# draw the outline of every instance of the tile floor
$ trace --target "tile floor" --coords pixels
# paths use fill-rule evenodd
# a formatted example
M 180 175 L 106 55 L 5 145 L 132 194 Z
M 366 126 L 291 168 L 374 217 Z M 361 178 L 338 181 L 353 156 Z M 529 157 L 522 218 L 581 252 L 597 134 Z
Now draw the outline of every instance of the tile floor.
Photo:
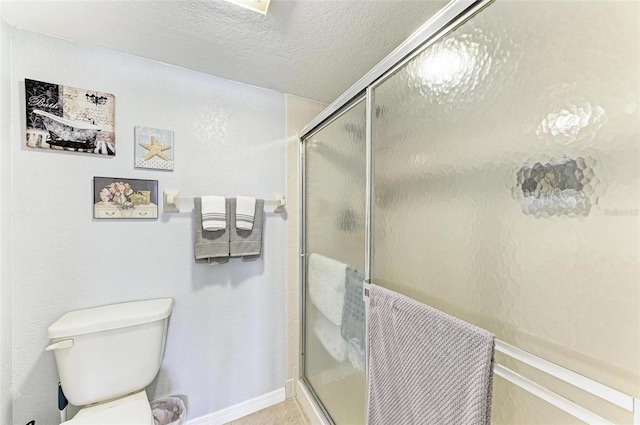
M 225 425 L 310 425 L 311 423 L 294 398 L 289 398 L 283 402 L 259 411 L 247 416 L 231 422 Z

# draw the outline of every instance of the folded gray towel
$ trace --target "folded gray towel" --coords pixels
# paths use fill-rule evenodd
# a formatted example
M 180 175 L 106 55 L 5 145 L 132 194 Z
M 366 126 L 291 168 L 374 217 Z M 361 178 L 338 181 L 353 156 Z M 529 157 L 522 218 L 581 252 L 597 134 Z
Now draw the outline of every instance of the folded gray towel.
M 229 262 L 230 236 L 229 224 L 230 202 L 228 198 L 225 204 L 226 209 L 227 225 L 226 229 L 215 231 L 207 231 L 202 229 L 202 223 L 201 198 L 197 196 L 194 200 L 195 226 L 195 237 L 194 250 L 196 263 L 222 264 Z
M 369 316 L 370 365 L 368 423 L 372 425 L 409 425 L 418 424 L 441 425 L 490 425 L 494 345 L 494 335 L 482 329 L 397 293 L 371 284 Z
M 264 200 L 256 199 L 255 208 L 254 224 L 252 230 L 244 230 L 236 228 L 236 198 L 230 198 L 230 210 L 228 214 L 229 219 L 228 221 L 230 228 L 230 257 L 250 257 L 259 258 L 261 253 L 264 211 Z

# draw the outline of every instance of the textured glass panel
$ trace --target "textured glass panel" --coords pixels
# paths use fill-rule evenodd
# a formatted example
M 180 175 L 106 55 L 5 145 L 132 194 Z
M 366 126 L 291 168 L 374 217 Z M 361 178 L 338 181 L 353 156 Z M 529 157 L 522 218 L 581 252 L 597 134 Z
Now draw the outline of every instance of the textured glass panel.
M 305 244 L 307 271 L 305 289 L 305 376 L 335 422 L 344 425 L 365 423 L 365 406 L 364 341 L 365 327 L 361 285 L 364 277 L 365 235 L 365 103 L 361 101 L 304 142 L 305 154 Z M 325 292 L 309 284 L 314 279 L 335 279 L 341 277 L 337 284 L 346 291 L 343 295 L 333 290 Z M 331 315 L 337 302 L 342 304 L 336 317 Z
M 639 213 L 640 209 L 639 112 L 639 4 L 635 2 L 497 2 L 442 38 L 373 90 L 374 201 L 372 278 L 373 282 L 407 295 L 496 333 L 498 338 L 627 393 L 640 395 L 640 320 Z M 564 413 L 502 382 L 494 390 L 494 423 L 567 423 Z M 600 414 L 618 423 L 631 420 L 608 405 L 594 407 Z M 559 385 L 557 390 L 569 398 L 582 401 L 583 395 Z M 522 365 L 513 365 L 514 369 L 524 373 Z

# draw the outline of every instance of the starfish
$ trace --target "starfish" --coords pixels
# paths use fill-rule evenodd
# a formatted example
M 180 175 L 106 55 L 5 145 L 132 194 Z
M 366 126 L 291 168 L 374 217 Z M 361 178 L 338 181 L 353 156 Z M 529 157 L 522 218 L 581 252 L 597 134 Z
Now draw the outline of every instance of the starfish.
M 151 136 L 151 144 L 143 143 L 138 144 L 144 148 L 148 150 L 148 152 L 144 159 L 145 160 L 150 160 L 152 157 L 157 156 L 162 159 L 166 161 L 168 160 L 168 157 L 162 152 L 171 148 L 171 146 L 159 145 L 155 136 Z

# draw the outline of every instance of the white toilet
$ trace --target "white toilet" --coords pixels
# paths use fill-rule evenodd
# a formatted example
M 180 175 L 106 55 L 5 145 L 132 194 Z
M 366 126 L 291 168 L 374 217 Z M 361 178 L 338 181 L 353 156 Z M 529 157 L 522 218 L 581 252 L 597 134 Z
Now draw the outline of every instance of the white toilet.
M 62 389 L 70 403 L 81 408 L 74 418 L 63 423 L 70 425 L 93 425 L 97 424 L 112 425 L 155 425 L 145 388 L 152 382 L 160 368 L 164 351 L 168 321 L 174 301 L 170 298 L 116 304 L 69 312 L 65 314 L 48 328 L 47 335 L 53 342 L 45 349 L 54 351 Z

